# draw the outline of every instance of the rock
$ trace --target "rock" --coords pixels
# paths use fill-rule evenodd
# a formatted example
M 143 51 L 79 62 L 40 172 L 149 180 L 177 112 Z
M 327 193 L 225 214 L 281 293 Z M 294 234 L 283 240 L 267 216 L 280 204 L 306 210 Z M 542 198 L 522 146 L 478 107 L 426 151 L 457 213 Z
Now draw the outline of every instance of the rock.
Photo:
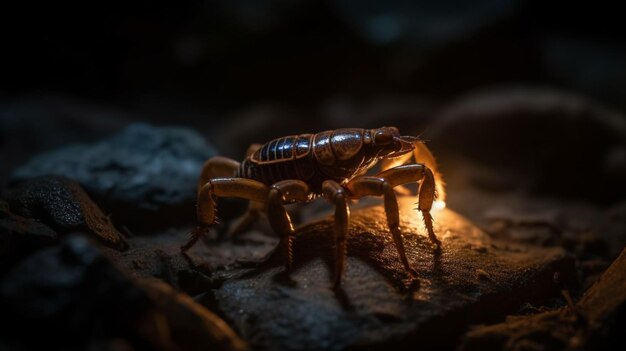
M 59 246 L 39 251 L 25 259 L 6 275 L 0 286 L 0 299 L 6 320 L 10 322 L 10 332 L 5 337 L 18 340 L 23 343 L 36 342 L 32 337 L 33 331 L 37 331 L 37 339 L 45 341 L 60 348 L 79 345 L 87 341 L 90 337 L 103 338 L 111 334 L 125 336 L 122 332 L 139 320 L 138 315 L 149 306 L 149 301 L 136 286 L 130 284 L 127 278 L 111 265 L 109 261 L 86 239 L 77 236 L 70 236 Z
M 19 183 L 7 190 L 4 195 L 12 211 L 22 216 L 39 220 L 61 234 L 78 231 L 85 232 L 95 237 L 104 244 L 115 249 L 123 250 L 127 248 L 127 244 L 124 238 L 112 224 L 110 220 L 91 199 L 80 186 L 79 184 L 69 179 L 59 176 L 48 176 L 33 179 Z
M 143 124 L 134 124 L 108 139 L 96 143 L 70 146 L 39 155 L 13 173 L 12 180 L 17 181 L 50 174 L 62 175 L 78 181 L 96 201 L 108 212 L 112 213 L 116 222 L 134 228 L 147 229 L 172 225 L 192 221 L 194 214 L 195 190 L 201 167 L 208 157 L 215 155 L 215 150 L 198 134 L 188 129 L 168 127 L 155 127 Z
M 132 279 L 121 271 L 95 246 L 83 237 L 70 236 L 59 246 L 39 251 L 17 265 L 5 278 L 0 286 L 0 303 L 7 328 L 3 339 L 27 348 L 44 340 L 52 349 L 83 349 L 87 346 L 96 343 L 111 347 L 117 344 L 129 346 L 133 349 L 180 350 L 214 349 L 219 350 L 242 350 L 246 346 L 222 320 L 196 303 L 162 283 Z
M 180 251 L 180 246 L 189 239 L 189 233 L 192 228 L 182 227 L 153 235 L 136 236 L 129 238 L 130 249 L 119 254 L 117 261 L 136 276 L 141 277 L 153 277 L 161 279 L 173 286 L 180 288 L 190 294 L 199 294 L 206 291 L 205 276 L 219 270 L 229 269 L 243 262 L 260 259 L 264 257 L 276 247 L 279 239 L 275 236 L 269 236 L 258 230 L 251 230 L 241 233 L 231 240 L 217 240 L 217 232 L 205 241 L 198 242 L 184 257 Z
M 626 349 L 626 342 L 623 338 L 623 331 L 626 324 L 626 249 L 621 254 L 594 285 L 590 288 L 576 305 L 573 310 L 569 307 L 529 316 L 510 317 L 503 323 L 485 326 L 480 326 L 467 333 L 460 349 L 465 350 L 495 350 L 546 349 L 576 350 L 583 349 L 595 350 L 600 349 Z
M 4 201 L 0 201 L 0 274 L 7 270 L 16 261 L 34 251 L 45 247 L 54 245 L 58 240 L 58 234 L 47 226 L 35 219 L 22 217 L 10 212 L 8 204 Z
M 575 263 L 559 248 L 536 248 L 492 240 L 483 232 L 449 209 L 435 213 L 436 230 L 443 243 L 443 251 L 437 255 L 424 232 L 420 217 L 413 209 L 413 198 L 400 199 L 402 229 L 409 259 L 418 273 L 419 285 L 409 279 L 401 264 L 391 237 L 386 227 L 382 206 L 353 209 L 348 244 L 348 259 L 342 287 L 336 294 L 331 288 L 332 252 L 332 221 L 326 219 L 307 225 L 298 230 L 294 246 L 294 271 L 289 278 L 283 274 L 282 258 L 279 254 L 257 267 L 220 273 L 224 282 L 205 303 L 220 309 L 222 313 L 254 348 L 279 350 L 294 349 L 317 349 L 321 350 L 394 348 L 413 349 L 418 345 L 425 348 L 452 348 L 468 324 L 497 319 L 516 309 L 524 302 L 537 303 L 548 297 L 558 296 L 558 288 L 552 281 L 554 273 L 559 272 L 565 284 L 576 285 Z
M 622 175 L 626 161 L 619 159 L 626 142 L 626 120 L 623 115 L 607 109 L 579 96 L 553 91 L 533 89 L 504 89 L 497 92 L 484 92 L 469 96 L 441 111 L 436 117 L 425 138 L 432 141 L 431 146 L 443 161 L 442 168 L 444 174 L 459 173 L 473 180 L 476 186 L 492 191 L 491 187 L 519 189 L 571 198 L 581 198 L 606 203 L 617 202 L 626 190 Z M 483 167 L 494 176 L 486 177 L 482 174 L 475 174 Z M 455 167 L 459 158 L 470 160 L 462 167 Z
M 168 285 L 158 280 L 144 280 L 141 284 L 151 299 L 166 318 L 171 332 L 172 338 L 182 350 L 206 350 L 209 346 L 213 350 L 246 350 L 246 345 L 223 320 L 197 303 L 187 295 L 179 293 Z

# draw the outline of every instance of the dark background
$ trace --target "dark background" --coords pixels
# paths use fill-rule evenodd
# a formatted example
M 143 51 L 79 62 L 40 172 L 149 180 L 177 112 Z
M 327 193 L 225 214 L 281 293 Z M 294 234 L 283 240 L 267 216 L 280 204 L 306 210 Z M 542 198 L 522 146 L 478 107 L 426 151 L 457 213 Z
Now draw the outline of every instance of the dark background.
M 393 124 L 419 135 L 442 107 L 473 92 L 514 86 L 548 88 L 581 94 L 619 111 L 626 109 L 626 43 L 621 33 L 623 12 L 614 4 L 497 0 L 447 1 L 388 1 L 365 5 L 358 1 L 256 1 L 121 2 L 39 3 L 21 2 L 5 6 L 3 24 L 0 122 L 2 182 L 9 171 L 35 153 L 68 143 L 89 141 L 109 135 L 132 121 L 145 121 L 160 125 L 189 125 L 202 133 L 224 154 L 238 159 L 249 144 L 288 133 L 310 132 L 339 127 L 374 127 L 384 124 Z

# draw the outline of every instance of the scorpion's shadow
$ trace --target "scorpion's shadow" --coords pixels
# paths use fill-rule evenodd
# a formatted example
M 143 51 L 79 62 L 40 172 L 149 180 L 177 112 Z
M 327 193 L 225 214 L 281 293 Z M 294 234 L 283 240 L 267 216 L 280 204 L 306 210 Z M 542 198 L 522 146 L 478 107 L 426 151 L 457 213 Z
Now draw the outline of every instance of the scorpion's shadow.
M 355 257 L 377 271 L 399 293 L 408 295 L 419 288 L 419 277 L 437 277 L 441 271 L 441 251 L 434 248 L 427 237 L 420 235 L 411 235 L 405 236 L 404 241 L 409 260 L 414 267 L 418 260 L 432 260 L 432 269 L 418 271 L 418 277 L 413 277 L 405 271 L 389 232 L 385 231 L 366 231 L 361 224 L 350 231 L 347 241 L 349 257 Z M 332 277 L 334 268 L 334 245 L 333 224 L 332 220 L 325 219 L 304 226 L 298 229 L 293 244 L 293 264 L 292 275 L 315 259 L 322 258 L 327 269 Z M 242 274 L 238 274 L 234 279 L 250 279 L 265 273 L 270 270 L 284 265 L 285 261 L 284 250 L 278 248 L 261 260 L 240 262 L 240 267 L 247 269 Z M 283 269 L 273 276 L 274 283 L 295 288 L 298 284 Z M 341 287 L 335 290 L 335 294 L 345 308 L 350 310 L 351 306 L 345 292 Z M 343 284 L 349 284 L 348 279 L 344 273 Z M 332 282 L 329 277 L 328 286 L 332 287 Z M 346 270 L 350 270 L 348 260 Z

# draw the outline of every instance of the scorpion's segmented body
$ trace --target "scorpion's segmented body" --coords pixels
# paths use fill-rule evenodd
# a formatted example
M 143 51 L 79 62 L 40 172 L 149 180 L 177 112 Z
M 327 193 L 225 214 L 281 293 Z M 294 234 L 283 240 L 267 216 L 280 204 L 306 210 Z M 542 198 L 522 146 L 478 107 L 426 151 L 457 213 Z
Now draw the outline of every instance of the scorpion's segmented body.
M 372 136 L 369 130 L 354 128 L 321 132 L 316 134 L 306 134 L 283 137 L 268 142 L 260 147 L 243 161 L 235 176 L 257 180 L 267 185 L 271 185 L 281 180 L 296 179 L 306 182 L 315 194 L 321 194 L 323 182 L 330 179 L 340 183 L 344 183 L 361 174 L 365 173 L 378 159 L 378 153 L 372 153 L 369 147 L 372 143 Z
M 349 200 L 369 196 L 383 196 L 388 227 L 406 271 L 414 275 L 406 256 L 399 226 L 399 211 L 394 187 L 413 182 L 419 183 L 417 209 L 422 213 L 430 240 L 439 247 L 440 243 L 434 232 L 430 212 L 436 195 L 435 164 L 430 152 L 418 138 L 410 136 L 401 136 L 396 127 L 383 127 L 376 129 L 346 128 L 311 134 L 292 135 L 275 139 L 249 150 L 248 155 L 242 163 L 222 157 L 215 157 L 205 162 L 198 186 L 197 214 L 199 225 L 188 242 L 180 248 L 184 253 L 208 230 L 216 224 L 216 197 L 240 197 L 251 201 L 250 209 L 235 231 L 240 231 L 253 222 L 261 210 L 267 211 L 270 226 L 280 235 L 286 258 L 286 269 L 290 270 L 292 262 L 292 240 L 296 233 L 285 204 L 296 202 L 307 202 L 317 197 L 323 197 L 335 206 L 335 224 L 333 228 L 336 242 L 335 288 L 339 285 L 344 268 L 350 214 Z M 366 171 L 383 159 L 381 171 L 374 176 L 365 176 Z M 408 164 L 413 157 L 420 163 Z

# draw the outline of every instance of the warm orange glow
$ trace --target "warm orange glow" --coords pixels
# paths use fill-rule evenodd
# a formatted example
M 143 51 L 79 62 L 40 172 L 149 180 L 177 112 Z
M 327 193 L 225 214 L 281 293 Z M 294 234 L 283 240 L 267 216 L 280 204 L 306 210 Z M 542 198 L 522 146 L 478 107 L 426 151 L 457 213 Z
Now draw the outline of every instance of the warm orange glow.
M 441 210 L 445 208 L 446 206 L 446 205 L 445 201 L 438 200 L 433 203 L 433 204 L 432 210 Z
M 437 196 L 436 200 L 433 204 L 432 210 L 440 210 L 446 207 L 445 199 L 446 201 L 445 183 L 441 174 L 438 169 L 438 166 L 434 157 L 431 151 L 421 142 L 416 142 L 413 154 L 414 159 L 415 158 L 416 162 L 425 164 L 434 174 L 436 186 Z
M 445 184 L 440 173 L 438 171 L 435 175 L 436 184 L 437 192 L 438 196 L 436 201 L 433 204 L 432 210 L 441 210 L 445 208 L 446 206 L 445 198 L 446 200 Z

